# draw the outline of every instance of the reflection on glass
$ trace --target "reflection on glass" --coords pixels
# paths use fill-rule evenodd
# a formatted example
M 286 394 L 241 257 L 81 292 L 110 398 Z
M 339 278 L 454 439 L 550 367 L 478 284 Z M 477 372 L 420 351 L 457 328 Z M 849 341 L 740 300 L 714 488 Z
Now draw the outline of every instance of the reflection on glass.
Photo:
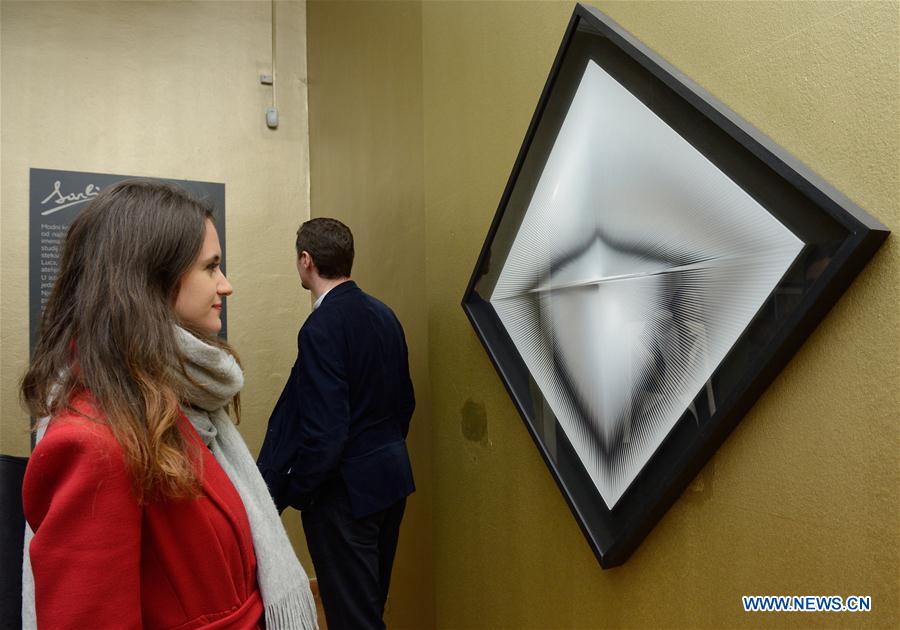
M 802 250 L 804 243 L 595 63 L 589 61 L 489 300 L 609 509 L 615 505 L 724 358 Z

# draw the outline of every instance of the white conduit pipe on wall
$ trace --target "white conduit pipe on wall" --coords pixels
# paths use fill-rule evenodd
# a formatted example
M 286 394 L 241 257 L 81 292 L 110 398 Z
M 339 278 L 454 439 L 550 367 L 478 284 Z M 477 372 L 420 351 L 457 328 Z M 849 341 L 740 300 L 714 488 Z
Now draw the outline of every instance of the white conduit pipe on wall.
M 269 82 L 272 87 L 272 106 L 266 110 L 266 123 L 269 128 L 274 129 L 278 127 L 278 115 L 276 95 L 276 13 L 275 0 L 271 0 L 271 74 L 269 78 Z M 265 78 L 261 82 L 266 83 Z

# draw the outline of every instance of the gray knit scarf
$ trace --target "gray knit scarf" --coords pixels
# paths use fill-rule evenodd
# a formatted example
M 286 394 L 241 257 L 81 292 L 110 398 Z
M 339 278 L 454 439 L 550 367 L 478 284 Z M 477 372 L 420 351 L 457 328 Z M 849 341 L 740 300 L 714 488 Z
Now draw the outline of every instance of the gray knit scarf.
M 221 349 L 206 343 L 179 327 L 176 331 L 176 338 L 186 359 L 187 380 L 177 369 L 172 371 L 188 398 L 182 410 L 238 491 L 248 516 L 257 564 L 257 578 L 264 605 L 266 629 L 271 630 L 313 630 L 318 627 L 316 610 L 308 579 L 295 554 L 268 490 L 243 439 L 226 411 L 227 405 L 244 384 L 242 371 L 233 356 Z M 35 628 L 33 579 L 27 552 L 31 537 L 27 524 L 23 578 L 23 628 Z
M 225 409 L 232 398 L 243 386 L 243 374 L 234 357 L 219 348 L 206 343 L 181 328 L 176 328 L 176 337 L 186 358 L 186 370 L 190 380 L 185 380 L 181 374 L 176 375 L 187 394 L 188 405 L 183 406 L 184 412 L 238 491 L 248 515 L 257 563 L 257 577 L 265 608 L 266 629 L 271 630 L 311 630 L 317 628 L 316 610 L 308 579 L 294 552 L 266 485 L 244 441 Z

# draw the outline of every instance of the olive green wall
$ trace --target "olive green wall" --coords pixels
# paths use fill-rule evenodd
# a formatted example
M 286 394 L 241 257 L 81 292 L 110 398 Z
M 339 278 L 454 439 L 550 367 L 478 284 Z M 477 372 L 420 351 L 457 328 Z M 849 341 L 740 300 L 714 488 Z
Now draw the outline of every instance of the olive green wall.
M 270 131 L 265 125 L 265 111 L 271 102 L 271 88 L 259 84 L 259 73 L 272 71 L 270 2 L 19 2 L 4 0 L 0 4 L 0 84 L 2 120 L 0 216 L 2 276 L 0 327 L 2 370 L 0 377 L 0 453 L 25 455 L 29 452 L 28 417 L 18 404 L 16 387 L 28 361 L 28 176 L 31 167 L 222 182 L 226 185 L 227 263 L 235 294 L 228 299 L 229 336 L 242 358 L 246 375 L 241 430 L 254 454 L 261 444 L 267 420 L 296 355 L 296 329 L 310 308 L 307 294 L 300 289 L 293 260 L 293 231 L 308 215 L 308 146 L 306 96 L 305 2 L 277 2 L 279 129 Z
M 439 628 L 725 628 L 764 624 L 778 626 L 896 627 L 900 621 L 900 579 L 897 572 L 900 518 L 900 451 L 898 447 L 900 254 L 891 238 L 711 461 L 623 567 L 601 571 L 463 313 L 459 303 L 572 10 L 570 2 L 425 2 L 409 4 L 312 2 L 309 14 L 309 45 L 311 82 L 310 107 L 313 214 L 342 212 L 365 226 L 412 225 L 413 233 L 401 231 L 391 255 L 425 263 L 407 277 L 375 257 L 357 272 L 381 292 L 426 290 L 426 311 L 427 373 L 430 390 L 431 449 L 416 444 L 418 478 L 423 457 L 433 456 L 434 625 Z M 894 230 L 898 228 L 900 85 L 897 2 L 596 2 L 612 18 Z M 745 614 L 740 605 L 741 594 L 870 594 L 874 610 L 867 614 Z M 337 200 L 376 200 L 369 211 L 340 209 Z M 420 597 L 428 599 L 426 562 L 421 569 Z M 424 168 L 417 165 L 419 128 L 424 142 Z M 417 240 L 424 216 L 424 245 Z
M 446 628 L 634 627 L 865 626 L 897 627 L 900 592 L 898 564 L 900 469 L 897 416 L 900 409 L 898 358 L 900 255 L 894 238 L 888 242 L 694 482 L 623 567 L 602 572 L 460 308 L 461 298 L 572 10 L 572 3 L 423 3 L 423 51 L 429 367 L 433 396 L 435 488 L 434 519 L 437 627 Z M 597 2 L 600 9 L 894 230 L 899 229 L 898 3 Z M 744 614 L 740 594 L 872 594 L 873 610 L 870 614 Z M 483 423 L 484 435 L 473 442 L 471 426 Z
M 308 40 L 311 216 L 334 216 L 352 227 L 356 251 L 353 276 L 363 289 L 389 304 L 402 322 L 407 338 L 417 406 L 408 438 L 417 490 L 408 500 L 385 618 L 390 628 L 422 629 L 432 626 L 434 617 L 432 547 L 432 461 L 430 399 L 427 371 L 428 335 L 425 288 L 425 224 L 423 188 L 423 147 L 421 6 L 414 2 L 312 2 L 308 3 Z

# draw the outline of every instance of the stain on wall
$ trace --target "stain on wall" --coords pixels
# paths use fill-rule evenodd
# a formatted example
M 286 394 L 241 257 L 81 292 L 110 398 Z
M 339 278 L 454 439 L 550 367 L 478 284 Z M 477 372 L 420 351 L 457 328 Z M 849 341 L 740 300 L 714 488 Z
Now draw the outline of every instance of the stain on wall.
M 475 402 L 469 399 L 463 405 L 461 411 L 461 430 L 464 437 L 471 442 L 483 442 L 487 437 L 487 417 L 484 404 Z

